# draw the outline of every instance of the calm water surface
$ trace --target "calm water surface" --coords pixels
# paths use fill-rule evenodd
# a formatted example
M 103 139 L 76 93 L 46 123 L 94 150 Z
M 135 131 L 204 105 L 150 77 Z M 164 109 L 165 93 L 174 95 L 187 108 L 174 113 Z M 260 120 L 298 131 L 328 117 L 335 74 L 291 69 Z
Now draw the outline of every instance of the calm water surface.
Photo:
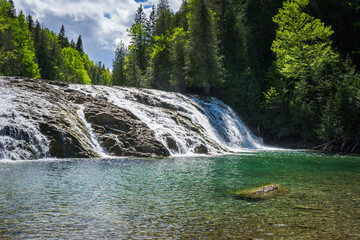
M 360 157 L 352 156 L 339 156 L 300 152 L 255 152 L 235 156 L 174 158 L 157 160 L 119 159 L 97 159 L 87 160 L 0 162 L 0 239 L 29 239 L 33 238 L 54 239 L 230 239 L 360 239 Z M 232 192 L 259 186 L 268 183 L 277 183 L 283 185 L 287 190 L 281 195 L 260 201 L 248 201 L 235 198 Z

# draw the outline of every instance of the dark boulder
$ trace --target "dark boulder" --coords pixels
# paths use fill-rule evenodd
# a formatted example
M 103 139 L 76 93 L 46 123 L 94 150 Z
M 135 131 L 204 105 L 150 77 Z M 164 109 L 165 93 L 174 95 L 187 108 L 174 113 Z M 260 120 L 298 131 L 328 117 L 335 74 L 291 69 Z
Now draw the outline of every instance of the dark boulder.
M 200 154 L 207 154 L 208 152 L 208 150 L 206 146 L 202 144 L 199 145 L 194 148 L 194 152 Z

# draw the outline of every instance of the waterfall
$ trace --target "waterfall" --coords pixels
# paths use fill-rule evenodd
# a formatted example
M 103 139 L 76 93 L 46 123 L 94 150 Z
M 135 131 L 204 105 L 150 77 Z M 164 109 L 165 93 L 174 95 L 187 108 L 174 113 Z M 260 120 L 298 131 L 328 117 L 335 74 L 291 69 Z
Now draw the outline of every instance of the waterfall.
M 93 131 L 91 124 L 88 123 L 85 117 L 84 112 L 84 106 L 80 104 L 79 109 L 78 111 L 77 109 L 77 113 L 81 121 L 81 122 L 85 127 L 83 133 L 88 136 L 86 137 L 89 141 L 87 142 L 94 151 L 101 157 L 109 157 L 106 153 L 103 147 L 101 147 L 101 146 L 96 135 Z
M 156 90 L 118 87 L 94 86 L 41 82 L 29 79 L 25 80 L 6 77 L 0 77 L 0 159 L 36 159 L 56 156 L 63 157 L 109 157 L 108 153 L 118 156 L 124 153 L 128 156 L 141 150 L 145 154 L 164 154 L 151 148 L 153 143 L 156 148 L 160 146 L 174 156 L 201 154 L 220 154 L 241 152 L 250 149 L 265 149 L 261 139 L 252 134 L 233 109 L 214 97 L 200 97 Z M 142 141 L 143 131 L 152 132 Z M 131 125 L 126 125 L 125 119 L 132 121 Z M 140 134 L 135 137 L 128 134 Z M 126 152 L 122 151 L 127 148 Z
M 21 92 L 8 86 L 5 87 L 3 80 L 0 79 L 0 159 L 23 159 L 44 158 L 49 156 L 49 142 L 43 134 L 39 130 L 38 122 L 32 118 L 32 113 L 30 109 L 26 109 L 26 105 L 23 101 L 32 101 L 36 103 L 37 99 L 32 97 L 30 92 Z
M 219 154 L 243 151 L 247 149 L 263 149 L 264 147 L 261 139 L 253 135 L 243 122 L 233 110 L 233 109 L 216 98 L 210 97 L 204 99 L 199 97 L 183 95 L 183 94 L 146 89 L 95 86 L 71 85 L 70 87 L 77 91 L 81 91 L 94 97 L 99 96 L 106 96 L 111 103 L 119 107 L 124 108 L 130 111 L 149 127 L 155 134 L 156 138 L 166 146 L 172 155 L 190 155 L 198 152 L 214 154 Z

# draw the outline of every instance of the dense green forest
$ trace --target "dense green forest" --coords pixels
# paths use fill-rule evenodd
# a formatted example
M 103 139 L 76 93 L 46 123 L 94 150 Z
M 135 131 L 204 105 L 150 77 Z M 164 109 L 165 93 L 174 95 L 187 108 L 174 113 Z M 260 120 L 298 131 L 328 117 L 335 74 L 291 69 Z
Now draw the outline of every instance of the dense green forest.
M 113 84 L 129 86 L 145 87 L 182 92 L 217 96 L 229 104 L 241 115 L 257 134 L 274 141 L 285 140 L 307 142 L 309 146 L 326 143 L 323 147 L 338 151 L 353 151 L 359 147 L 360 129 L 360 80 L 358 72 L 360 65 L 360 0 L 289 0 L 242 0 L 184 0 L 180 10 L 173 14 L 167 0 L 160 0 L 158 6 L 153 8 L 151 14 L 146 18 L 143 7 L 139 7 L 132 26 L 129 31 L 132 41 L 127 50 L 122 42 L 117 49 L 113 69 Z
M 256 133 L 268 140 L 277 141 L 297 141 L 315 146 L 321 144 L 331 150 L 348 152 L 360 150 L 360 45 L 360 0 L 184 0 L 179 11 L 173 13 L 167 0 L 160 0 L 158 5 L 153 7 L 147 17 L 141 4 L 135 15 L 133 25 L 127 30 L 132 42 L 127 46 L 121 41 L 116 50 L 112 74 L 100 63 L 94 64 L 84 52 L 80 35 L 76 43 L 67 39 L 63 26 L 57 35 L 32 20 L 31 16 L 24 17 L 21 13 L 17 16 L 11 1 L 0 0 L 1 5 L 0 26 L 0 75 L 16 75 L 81 83 L 144 87 L 186 93 L 215 96 L 230 104 Z
M 17 76 L 55 80 L 86 84 L 110 84 L 111 72 L 100 62 L 94 64 L 84 52 L 81 36 L 79 36 L 76 43 L 72 39 L 70 42 L 66 35 L 64 26 L 61 27 L 58 35 L 46 28 L 42 27 L 38 20 L 34 21 L 31 15 L 25 17 L 21 12 L 17 15 L 13 1 L 0 0 L 0 75 Z

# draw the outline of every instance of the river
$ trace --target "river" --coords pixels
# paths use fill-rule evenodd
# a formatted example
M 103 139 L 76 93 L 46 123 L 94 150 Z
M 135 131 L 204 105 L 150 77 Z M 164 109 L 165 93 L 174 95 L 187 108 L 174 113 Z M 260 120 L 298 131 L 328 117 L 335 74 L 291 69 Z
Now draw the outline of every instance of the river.
M 360 158 L 356 156 L 345 156 L 322 154 L 311 152 L 273 151 L 264 151 L 254 150 L 235 155 L 204 157 L 179 157 L 151 160 L 128 158 L 106 159 L 53 159 L 29 161 L 0 161 L 0 239 L 198 239 L 300 239 L 360 239 Z M 252 201 L 238 198 L 233 192 L 263 185 L 269 183 L 281 184 L 285 189 L 283 193 L 264 200 Z

